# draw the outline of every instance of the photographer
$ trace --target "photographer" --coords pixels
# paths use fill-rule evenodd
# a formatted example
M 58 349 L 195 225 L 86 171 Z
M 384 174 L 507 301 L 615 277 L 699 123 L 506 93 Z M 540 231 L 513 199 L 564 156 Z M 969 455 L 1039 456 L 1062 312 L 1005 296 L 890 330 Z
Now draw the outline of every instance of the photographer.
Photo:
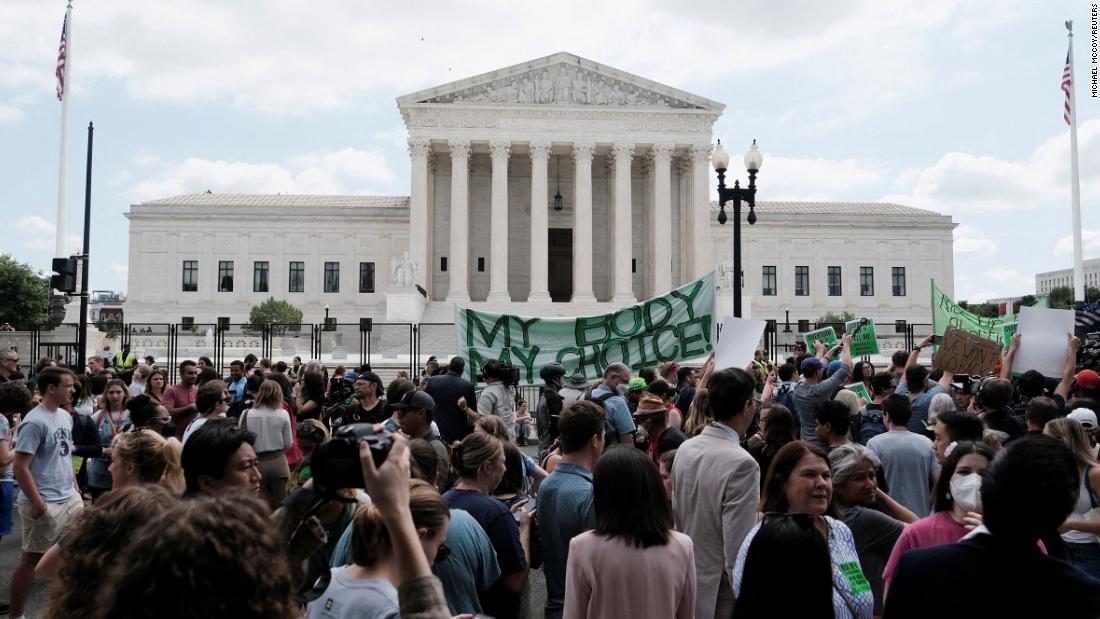
M 483 374 L 486 386 L 478 398 L 477 409 L 479 415 L 493 415 L 499 417 L 504 423 L 513 441 L 517 437 L 515 399 L 514 388 L 505 382 L 512 370 L 511 366 L 506 366 L 496 359 L 489 359 L 483 367 Z M 525 438 L 526 434 L 524 425 L 520 430 Z

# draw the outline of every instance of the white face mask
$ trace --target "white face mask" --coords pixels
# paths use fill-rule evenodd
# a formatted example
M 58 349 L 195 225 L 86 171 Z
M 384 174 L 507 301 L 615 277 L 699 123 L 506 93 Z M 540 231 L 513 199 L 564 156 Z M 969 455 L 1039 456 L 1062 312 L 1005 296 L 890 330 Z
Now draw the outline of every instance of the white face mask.
M 950 485 L 950 493 L 953 500 L 957 504 L 965 511 L 979 511 L 981 508 L 981 489 L 982 479 L 979 473 L 971 473 L 951 480 Z

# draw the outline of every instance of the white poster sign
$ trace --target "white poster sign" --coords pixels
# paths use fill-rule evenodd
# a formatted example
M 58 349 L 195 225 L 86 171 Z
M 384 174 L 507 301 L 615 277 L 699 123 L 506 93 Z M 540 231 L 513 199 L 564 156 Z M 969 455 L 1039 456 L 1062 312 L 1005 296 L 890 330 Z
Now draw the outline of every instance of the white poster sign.
M 1014 362 L 1013 369 L 1014 373 L 1021 373 L 1030 370 L 1037 370 L 1047 377 L 1060 377 L 1064 366 L 1068 342 L 1067 334 L 1072 334 L 1074 330 L 1075 312 L 1071 310 L 1030 307 L 1021 307 L 1017 331 L 1020 336 L 1020 344 Z
M 762 320 L 741 319 L 733 317 L 728 317 L 723 321 L 722 328 L 715 352 L 715 371 L 731 367 L 744 368 L 751 362 L 765 330 L 766 322 Z

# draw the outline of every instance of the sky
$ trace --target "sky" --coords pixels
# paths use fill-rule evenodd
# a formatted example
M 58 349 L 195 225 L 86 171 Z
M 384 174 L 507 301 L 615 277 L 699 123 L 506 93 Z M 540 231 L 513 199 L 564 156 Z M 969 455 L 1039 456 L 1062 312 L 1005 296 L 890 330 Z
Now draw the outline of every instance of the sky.
M 397 96 L 563 51 L 727 104 L 714 132 L 735 155 L 756 138 L 765 157 L 758 181 L 759 200 L 887 201 L 951 214 L 955 223 L 955 298 L 973 301 L 1034 293 L 1034 273 L 1072 266 L 1069 136 L 1060 86 L 1067 48 L 1064 20 L 1074 19 L 1082 220 L 1085 258 L 1100 257 L 1100 101 L 1091 94 L 1092 19 L 1087 1 L 925 0 L 918 2 L 788 0 L 668 2 L 664 0 L 533 3 L 498 1 L 387 3 L 353 1 L 75 0 L 70 56 L 69 250 L 78 249 L 83 222 L 86 126 L 95 122 L 91 234 L 91 288 L 126 291 L 129 228 L 123 213 L 138 202 L 192 192 L 408 195 L 410 168 Z M 0 5 L 0 218 L 7 224 L 0 251 L 46 271 L 53 253 L 57 201 L 61 103 L 56 99 L 54 70 L 65 4 L 62 0 L 3 0 Z

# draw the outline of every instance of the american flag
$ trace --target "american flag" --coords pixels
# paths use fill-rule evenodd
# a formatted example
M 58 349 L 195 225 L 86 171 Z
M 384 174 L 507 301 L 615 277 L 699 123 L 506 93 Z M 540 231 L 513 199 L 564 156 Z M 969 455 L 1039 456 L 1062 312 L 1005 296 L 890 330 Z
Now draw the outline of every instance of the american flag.
M 1080 337 L 1087 333 L 1100 331 L 1100 304 L 1094 303 L 1080 304 L 1075 307 L 1075 331 L 1080 334 Z
M 68 14 L 66 14 L 61 35 L 57 63 L 55 74 L 57 78 L 57 97 L 59 101 L 63 100 L 65 80 L 66 48 Z
M 1073 124 L 1068 121 L 1074 112 L 1074 97 L 1069 94 L 1069 85 L 1074 83 L 1074 71 L 1073 58 L 1068 51 L 1066 54 L 1066 67 L 1062 72 L 1062 91 L 1066 93 L 1066 113 L 1063 115 L 1066 120 L 1066 124 Z M 62 43 L 64 44 L 66 38 L 62 37 Z

